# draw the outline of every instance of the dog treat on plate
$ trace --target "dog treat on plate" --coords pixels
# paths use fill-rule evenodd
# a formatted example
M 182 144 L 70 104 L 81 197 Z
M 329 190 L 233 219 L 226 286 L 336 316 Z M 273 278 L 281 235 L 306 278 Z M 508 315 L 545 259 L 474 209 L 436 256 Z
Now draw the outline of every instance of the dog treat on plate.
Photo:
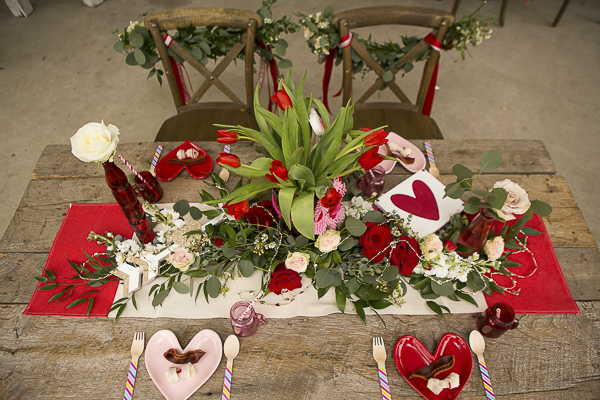
M 170 384 L 172 384 L 178 382 L 180 378 L 177 372 L 177 368 L 175 367 L 170 367 L 165 374 Z
M 189 363 L 196 364 L 205 353 L 205 352 L 201 350 L 196 350 L 185 352 L 187 353 L 180 354 L 177 349 L 172 348 L 164 353 L 164 357 L 169 361 L 175 364 L 184 364 Z
M 409 377 L 409 379 L 414 378 L 419 378 L 425 380 L 436 377 L 440 373 L 450 370 L 454 365 L 454 355 L 448 355 L 440 358 L 431 364 L 421 368 L 413 372 Z
M 444 388 L 442 385 L 440 380 L 435 378 L 431 378 L 427 380 L 427 388 L 432 392 L 437 395 L 442 392 Z
M 437 395 L 444 389 L 454 389 L 460 385 L 460 378 L 458 374 L 453 372 L 449 374 L 446 378 L 441 380 L 434 378 L 428 379 L 427 384 L 427 388 L 435 394 Z
M 457 373 L 451 372 L 448 377 L 444 378 L 449 382 L 449 388 L 452 389 L 453 389 L 459 386 L 460 384 L 460 377 Z
M 178 370 L 178 374 L 181 379 L 185 379 L 189 380 L 193 379 L 196 375 L 196 371 L 194 367 L 191 363 L 187 363 L 187 364 L 182 365 L 180 370 Z

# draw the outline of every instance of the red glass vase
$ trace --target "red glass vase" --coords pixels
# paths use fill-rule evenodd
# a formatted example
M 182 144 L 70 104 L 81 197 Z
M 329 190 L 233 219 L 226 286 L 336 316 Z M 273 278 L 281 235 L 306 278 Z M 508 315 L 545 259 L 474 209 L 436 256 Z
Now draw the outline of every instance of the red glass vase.
M 494 219 L 488 214 L 486 209 L 482 207 L 470 222 L 466 229 L 461 232 L 457 240 L 457 244 L 461 244 L 472 249 L 466 252 L 457 251 L 458 254 L 463 257 L 467 257 L 476 252 L 481 253 L 484 246 L 493 226 Z
M 124 172 L 116 166 L 113 162 L 108 161 L 103 163 L 105 171 L 106 182 L 113 193 L 114 198 L 121 208 L 130 225 L 139 239 L 143 243 L 150 243 L 156 236 L 149 223 L 143 210 L 142 204 L 138 200 L 133 188 L 128 181 Z

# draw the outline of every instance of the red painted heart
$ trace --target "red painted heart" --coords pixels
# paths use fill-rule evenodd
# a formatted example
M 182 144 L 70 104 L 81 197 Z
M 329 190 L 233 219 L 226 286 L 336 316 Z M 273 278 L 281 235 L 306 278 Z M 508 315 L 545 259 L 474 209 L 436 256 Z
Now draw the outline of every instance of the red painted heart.
M 422 396 L 428 400 L 448 400 L 455 399 L 463 389 L 471 375 L 473 364 L 473 360 L 470 349 L 466 342 L 459 336 L 453 333 L 446 333 L 439 342 L 434 355 L 432 355 L 424 345 L 416 338 L 412 336 L 404 336 L 398 339 L 394 348 L 394 361 L 398 370 L 405 380 Z M 443 379 L 453 372 L 457 373 L 460 378 L 460 382 L 459 387 L 452 389 L 444 389 L 440 394 L 436 395 L 427 388 L 427 382 L 419 378 L 407 378 L 416 370 L 432 363 L 436 360 L 446 355 L 454 355 L 455 359 L 454 365 L 449 371 L 439 374 L 436 378 Z
M 413 197 L 401 194 L 391 195 L 391 201 L 395 206 L 408 213 L 418 217 L 435 221 L 440 219 L 439 210 L 435 197 L 433 193 L 427 184 L 419 180 L 415 180 L 412 185 L 413 190 L 415 197 Z
M 173 179 L 184 169 L 194 178 L 199 179 L 205 178 L 212 170 L 213 162 L 209 155 L 202 149 L 191 141 L 187 141 L 162 157 L 156 167 L 156 177 L 162 181 L 169 181 Z M 177 152 L 181 149 L 186 150 L 192 148 L 197 150 L 200 155 L 205 155 L 205 161 L 197 164 L 189 165 L 176 164 L 169 162 L 169 159 L 177 159 Z

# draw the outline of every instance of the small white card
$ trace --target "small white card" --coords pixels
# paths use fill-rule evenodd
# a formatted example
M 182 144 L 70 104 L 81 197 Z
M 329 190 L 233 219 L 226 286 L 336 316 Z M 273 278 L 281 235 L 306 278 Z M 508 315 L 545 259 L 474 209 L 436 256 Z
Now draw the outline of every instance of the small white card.
M 416 173 L 383 195 L 377 202 L 378 206 L 387 212 L 395 212 L 401 217 L 405 219 L 412 215 L 410 226 L 419 237 L 423 237 L 438 230 L 447 223 L 454 214 L 463 210 L 464 206 L 462 200 L 445 197 L 444 185 L 427 171 L 423 170 Z

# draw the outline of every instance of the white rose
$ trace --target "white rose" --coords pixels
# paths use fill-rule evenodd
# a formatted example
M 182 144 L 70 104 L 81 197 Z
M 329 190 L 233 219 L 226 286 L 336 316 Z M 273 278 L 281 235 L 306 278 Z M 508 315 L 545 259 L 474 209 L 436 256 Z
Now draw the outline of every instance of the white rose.
M 432 261 L 438 259 L 442 253 L 443 249 L 443 244 L 439 237 L 432 233 L 422 239 L 419 245 L 424 257 L 428 261 Z
M 295 253 L 289 254 L 285 262 L 286 268 L 295 271 L 299 273 L 306 271 L 310 258 L 309 254 L 300 252 L 293 252 Z
M 310 29 L 308 27 L 304 27 L 304 35 L 306 41 L 314 35 L 314 32 Z
M 72 153 L 80 160 L 86 162 L 105 162 L 113 157 L 119 138 L 119 129 L 110 123 L 107 127 L 103 121 L 100 123 L 89 123 L 80 128 L 75 135 L 70 138 L 72 149 Z
M 340 232 L 335 230 L 328 230 L 318 237 L 315 243 L 315 247 L 317 247 L 320 251 L 324 253 L 328 253 L 332 251 L 337 249 L 340 243 L 341 239 Z
M 505 189 L 508 195 L 504 205 L 498 214 L 500 216 L 506 220 L 516 219 L 513 214 L 524 214 L 529 208 L 531 204 L 526 191 L 517 184 L 508 179 L 494 183 L 494 188 L 501 188 Z M 498 210 L 493 209 L 497 212 Z

